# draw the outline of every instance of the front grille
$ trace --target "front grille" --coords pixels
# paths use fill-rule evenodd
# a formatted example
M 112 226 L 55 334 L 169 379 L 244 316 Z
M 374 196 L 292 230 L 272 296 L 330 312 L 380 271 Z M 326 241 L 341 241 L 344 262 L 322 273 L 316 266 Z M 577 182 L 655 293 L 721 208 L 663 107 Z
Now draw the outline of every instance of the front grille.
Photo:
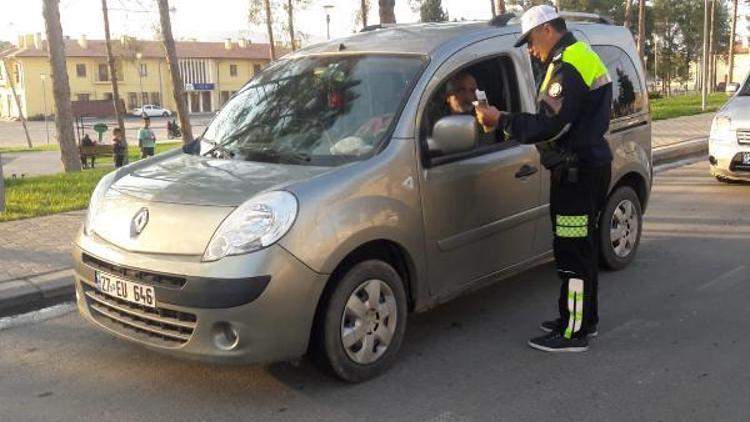
M 173 288 L 179 288 L 183 287 L 187 280 L 183 277 L 166 274 L 162 274 L 136 269 L 129 268 L 107 262 L 96 258 L 83 252 L 82 257 L 83 263 L 95 269 L 121 276 L 127 279 L 151 286 L 159 286 Z
M 737 138 L 739 143 L 742 144 L 750 144 L 750 130 L 738 130 L 737 133 Z
M 103 293 L 84 283 L 83 288 L 87 306 L 93 318 L 106 327 L 128 336 L 157 346 L 172 348 L 181 346 L 188 341 L 196 326 L 198 318 L 193 314 L 162 308 L 152 308 L 128 302 Z

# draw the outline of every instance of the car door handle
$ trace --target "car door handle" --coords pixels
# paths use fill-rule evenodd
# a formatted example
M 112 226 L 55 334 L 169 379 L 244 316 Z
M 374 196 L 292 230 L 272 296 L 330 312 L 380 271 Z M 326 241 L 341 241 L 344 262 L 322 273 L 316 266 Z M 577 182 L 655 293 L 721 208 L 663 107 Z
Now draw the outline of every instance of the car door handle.
M 515 177 L 520 179 L 528 177 L 538 172 L 538 168 L 533 166 L 525 165 L 524 165 L 515 173 Z

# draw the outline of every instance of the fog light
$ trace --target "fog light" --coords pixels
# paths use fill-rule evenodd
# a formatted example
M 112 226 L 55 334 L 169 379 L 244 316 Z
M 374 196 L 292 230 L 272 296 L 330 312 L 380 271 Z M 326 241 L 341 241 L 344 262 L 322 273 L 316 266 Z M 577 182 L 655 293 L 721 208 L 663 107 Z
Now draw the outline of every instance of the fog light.
M 212 332 L 215 346 L 220 349 L 225 350 L 231 350 L 235 348 L 239 341 L 239 335 L 237 331 L 230 323 L 224 322 L 219 322 L 214 325 Z

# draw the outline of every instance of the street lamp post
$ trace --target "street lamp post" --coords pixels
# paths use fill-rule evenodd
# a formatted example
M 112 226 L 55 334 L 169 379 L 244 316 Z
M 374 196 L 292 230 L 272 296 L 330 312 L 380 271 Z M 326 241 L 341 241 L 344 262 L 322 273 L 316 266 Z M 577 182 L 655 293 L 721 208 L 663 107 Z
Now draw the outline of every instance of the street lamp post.
M 50 137 L 49 133 L 47 104 L 46 93 L 46 83 L 45 85 L 46 78 L 46 74 L 40 74 L 41 81 L 42 85 L 42 89 L 44 109 L 44 117 L 46 137 L 46 143 L 49 144 L 50 142 Z
M 326 14 L 326 27 L 327 39 L 331 40 L 330 39 L 330 12 L 332 8 L 333 10 L 333 5 L 328 4 L 323 6 L 324 9 Z
M 142 53 L 137 51 L 136 56 L 138 65 L 138 69 L 139 81 L 140 91 L 139 95 L 140 99 L 141 112 L 143 113 L 143 108 L 144 104 L 143 99 L 143 91 L 142 78 L 143 74 L 141 66 Z

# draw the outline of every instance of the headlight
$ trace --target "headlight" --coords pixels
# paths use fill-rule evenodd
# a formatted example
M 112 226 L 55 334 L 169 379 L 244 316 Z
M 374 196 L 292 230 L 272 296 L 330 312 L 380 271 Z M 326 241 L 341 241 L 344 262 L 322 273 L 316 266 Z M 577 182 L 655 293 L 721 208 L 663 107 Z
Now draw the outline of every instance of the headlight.
M 209 243 L 203 257 L 203 261 L 216 261 L 226 256 L 243 254 L 258 250 L 272 245 L 287 233 L 296 218 L 298 206 L 296 197 L 287 191 L 274 191 L 259 195 L 245 202 L 236 209 L 222 222 Z
M 730 142 L 734 140 L 734 135 L 731 129 L 731 117 L 718 115 L 713 119 L 710 134 L 710 138 L 712 142 Z
M 84 221 L 84 235 L 90 236 L 93 232 L 93 224 L 99 205 L 101 199 L 112 184 L 113 183 L 116 172 L 111 172 L 100 179 L 93 192 L 90 198 L 86 217 Z

